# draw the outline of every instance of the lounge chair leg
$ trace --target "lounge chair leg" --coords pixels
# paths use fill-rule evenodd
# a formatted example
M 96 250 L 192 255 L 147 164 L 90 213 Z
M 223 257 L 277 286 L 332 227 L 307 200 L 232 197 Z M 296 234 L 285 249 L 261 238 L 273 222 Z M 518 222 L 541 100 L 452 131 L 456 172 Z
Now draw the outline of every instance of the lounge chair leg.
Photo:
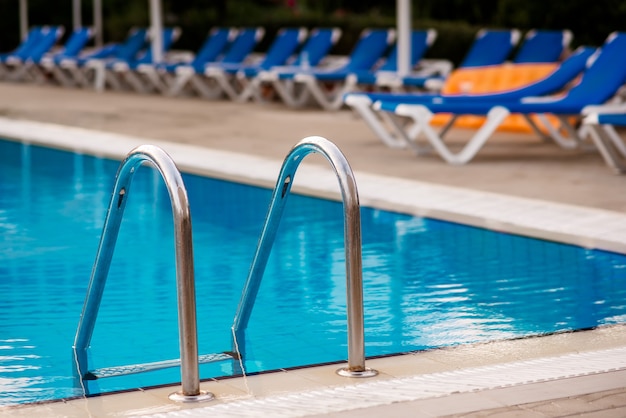
M 136 92 L 143 94 L 147 94 L 152 92 L 152 88 L 148 86 L 143 82 L 141 74 L 134 71 L 127 71 L 123 74 L 127 82 Z
M 442 158 L 447 162 L 454 165 L 460 165 L 465 164 L 473 158 L 510 113 L 506 108 L 499 106 L 494 107 L 488 112 L 485 123 L 481 127 L 460 152 L 456 154 L 450 151 L 443 141 L 430 125 L 433 114 L 428 108 L 422 105 L 399 105 L 396 110 L 396 114 L 412 118 L 418 124 L 420 124 L 424 134 L 433 147 Z
M 407 130 L 406 124 L 402 124 L 396 115 L 386 112 L 380 112 L 380 116 L 383 121 L 394 129 L 395 133 L 394 137 L 402 139 L 402 146 L 396 148 L 407 148 L 407 146 L 413 150 L 416 155 L 424 155 L 431 154 L 432 149 L 429 147 L 423 147 L 418 144 L 417 139 L 421 132 L 421 127 L 417 124 L 413 123 L 413 125 Z
M 560 126 L 556 129 L 545 114 L 537 114 L 536 116 L 545 127 L 549 133 L 549 138 L 551 139 L 560 146 L 565 149 L 575 149 L 580 147 L 581 142 L 575 129 L 573 129 L 567 120 L 568 116 L 556 115 L 560 122 Z M 568 136 L 565 136 L 558 130 L 564 129 Z
M 40 85 L 48 84 L 49 80 L 48 76 L 49 72 L 44 69 L 43 67 L 37 66 L 33 66 L 31 70 L 31 78 L 32 76 L 34 82 Z
M 62 68 L 56 66 L 52 66 L 50 69 L 53 77 L 58 83 L 64 87 L 74 87 L 76 86 L 76 82 L 71 79 L 71 78 L 67 76 Z
M 326 100 L 323 94 L 319 90 L 315 84 L 315 80 L 307 74 L 300 76 L 297 82 L 301 82 L 302 86 L 309 92 L 314 100 L 321 106 Z
M 307 88 L 300 83 L 296 83 L 292 80 L 281 80 L 277 79 L 272 81 L 272 86 L 283 102 L 288 106 L 294 108 L 300 108 L 305 106 L 311 98 L 311 96 Z
M 236 100 L 240 93 L 235 87 L 235 83 L 238 83 L 237 77 L 234 75 L 226 73 L 218 69 L 210 68 L 205 74 L 206 78 L 210 81 L 217 83 L 222 92 L 232 100 Z M 213 97 L 204 96 L 208 98 L 212 98 Z
M 103 79 L 102 82 L 102 87 L 98 90 L 98 86 L 97 73 L 91 69 L 85 69 L 82 71 L 78 69 L 75 73 L 76 79 L 79 85 L 84 88 L 89 88 L 92 86 L 96 87 L 97 91 L 102 91 L 104 88 Z
M 177 72 L 176 77 L 169 90 L 166 94 L 170 96 L 175 96 L 179 95 L 194 75 L 192 71 L 186 72 Z
M 452 114 L 448 121 L 442 128 L 439 133 L 439 136 L 443 138 L 443 136 L 447 134 L 447 133 L 453 126 L 457 119 L 458 119 L 459 115 L 454 114 L 453 116 Z
M 254 98 L 260 88 L 261 81 L 256 78 L 249 79 L 249 80 L 241 78 L 237 80 L 244 86 L 241 92 L 236 96 L 235 100 L 238 102 L 246 102 L 249 100 Z
M 170 89 L 175 82 L 176 76 L 170 73 L 165 73 L 161 74 L 155 73 L 153 82 L 154 82 L 155 87 L 161 94 L 165 95 L 169 94 Z
M 534 133 L 535 134 L 545 142 L 547 142 L 551 140 L 549 136 L 544 133 L 537 124 L 532 118 L 532 115 L 526 114 L 521 114 L 523 118 L 524 118 L 531 128 L 531 129 Z
M 157 93 L 164 94 L 168 91 L 167 85 L 159 74 L 157 70 L 151 68 L 147 70 L 138 69 L 143 77 L 147 82 L 148 86 L 144 86 L 147 92 L 153 91 Z
M 614 146 L 620 153 L 624 157 L 626 157 L 626 145 L 618 133 L 613 125 L 603 125 L 604 130 L 608 138 L 610 139 Z
M 25 77 L 29 63 L 23 63 L 22 65 L 18 67 L 13 69 L 8 75 L 8 80 L 13 81 L 19 81 Z
M 606 129 L 609 126 L 595 125 L 587 125 L 591 128 L 589 130 L 590 136 L 608 166 L 617 174 L 622 174 L 626 173 L 626 153 L 623 151 L 626 151 L 624 144 L 619 137 L 615 138 L 612 137 L 612 133 Z
M 265 80 L 256 77 L 253 81 L 255 82 L 255 86 L 253 90 L 251 96 L 252 101 L 259 103 L 264 103 L 272 101 L 275 97 L 275 92 L 272 87 L 272 84 Z
M 104 73 L 105 75 L 105 85 L 108 84 L 113 90 L 120 91 L 124 90 L 122 82 L 114 71 L 105 69 Z
M 104 63 L 98 62 L 96 66 L 95 63 L 92 68 L 94 72 L 94 89 L 99 92 L 103 92 L 105 88 L 106 78 L 106 71 Z
M 212 100 L 220 98 L 223 94 L 222 90 L 219 86 L 215 87 L 208 86 L 201 78 L 201 76 L 194 74 L 189 80 L 194 89 L 204 98 Z M 213 79 L 208 81 L 214 81 Z
M 402 138 L 398 138 L 385 129 L 381 118 L 385 116 L 383 112 L 375 112 L 372 108 L 372 102 L 368 97 L 354 94 L 346 97 L 346 103 L 359 115 L 382 142 L 387 146 L 391 148 L 406 148 L 407 142 Z M 377 115 L 381 117 L 380 119 Z

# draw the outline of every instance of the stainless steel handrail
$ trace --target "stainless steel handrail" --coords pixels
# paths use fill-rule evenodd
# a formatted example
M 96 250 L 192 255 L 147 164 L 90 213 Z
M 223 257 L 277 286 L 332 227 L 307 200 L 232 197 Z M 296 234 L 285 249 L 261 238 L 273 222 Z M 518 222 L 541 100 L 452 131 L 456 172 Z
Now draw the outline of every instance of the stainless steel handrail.
M 377 375 L 376 371 L 365 367 L 363 298 L 362 279 L 361 234 L 360 208 L 356 183 L 353 173 L 345 157 L 335 144 L 322 137 L 307 137 L 294 146 L 284 161 L 272 196 L 269 209 L 257 248 L 234 320 L 232 329 L 236 338 L 240 338 L 248 323 L 284 208 L 297 169 L 304 157 L 311 153 L 320 153 L 328 160 L 336 174 L 342 194 L 344 213 L 344 240 L 346 259 L 347 310 L 348 324 L 348 366 L 337 371 L 341 375 L 351 377 L 367 377 Z M 244 345 L 241 340 L 239 346 Z
M 181 377 L 182 391 L 169 396 L 176 401 L 189 402 L 212 399 L 213 395 L 200 390 L 199 377 L 195 287 L 191 217 L 186 189 L 180 173 L 170 156 L 157 146 L 143 145 L 132 150 L 126 157 L 118 169 L 114 189 L 107 213 L 86 297 L 74 342 L 74 349 L 78 365 L 80 376 L 84 376 L 86 363 L 86 351 L 90 343 L 120 227 L 130 185 L 137 168 L 145 162 L 156 168 L 163 178 L 170 197 L 174 222 L 176 261 L 176 274 L 178 301 L 178 313 L 181 367 Z

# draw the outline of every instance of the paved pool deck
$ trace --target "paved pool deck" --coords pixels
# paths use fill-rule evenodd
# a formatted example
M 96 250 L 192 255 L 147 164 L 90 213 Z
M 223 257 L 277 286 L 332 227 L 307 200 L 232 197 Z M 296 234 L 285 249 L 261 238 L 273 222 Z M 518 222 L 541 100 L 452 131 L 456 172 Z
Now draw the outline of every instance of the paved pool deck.
M 363 122 L 349 111 L 325 112 L 318 110 L 290 110 L 281 105 L 238 104 L 225 101 L 208 101 L 192 98 L 170 98 L 111 92 L 101 93 L 90 91 L 0 83 L 0 117 L 12 120 L 34 121 L 196 146 L 204 149 L 244 154 L 280 162 L 295 143 L 306 136 L 319 135 L 335 142 L 346 156 L 355 172 L 385 177 L 397 183 L 418 181 L 421 186 L 431 185 L 478 192 L 487 199 L 496 200 L 501 197 L 518 199 L 522 208 L 561 205 L 566 209 L 583 208 L 620 221 L 626 213 L 626 176 L 615 176 L 596 152 L 564 150 L 528 134 L 502 133 L 492 138 L 475 160 L 464 166 L 449 166 L 435 156 L 417 157 L 407 150 L 389 149 L 376 139 Z M 324 416 L 350 417 L 363 416 L 510 416 L 626 416 L 626 373 L 624 368 L 599 367 L 596 371 L 556 379 L 522 380 L 508 385 L 476 387 L 472 390 L 415 399 L 407 398 L 362 409 L 351 408 L 320 414 Z M 615 349 L 626 346 L 625 330 L 617 329 L 594 331 L 574 337 L 575 341 L 562 342 L 561 355 L 570 343 L 572 351 Z M 483 365 L 494 352 L 481 348 L 469 357 L 482 361 L 463 363 L 463 367 Z M 20 408 L 0 412 L 9 416 L 28 416 L 32 411 Z M 451 140 L 461 142 L 467 138 L 468 132 L 456 130 Z M 382 362 L 382 369 L 402 369 L 403 362 L 392 365 Z M 612 231 L 600 232 L 593 240 L 600 243 L 604 235 L 609 236 Z M 118 410 L 110 416 L 138 415 Z M 44 408 L 48 416 L 56 416 L 53 408 Z M 322 160 L 311 159 L 314 165 L 328 165 Z M 403 189 L 395 194 L 412 195 L 411 190 Z M 85 137 L 83 141 L 96 141 L 98 137 Z M 517 359 L 499 358 L 500 363 Z
M 327 112 L 316 110 L 291 110 L 281 105 L 238 104 L 227 101 L 211 101 L 189 98 L 176 98 L 109 92 L 102 94 L 90 91 L 0 83 L 0 116 L 60 124 L 199 146 L 282 160 L 292 146 L 302 138 L 313 135 L 322 136 L 336 143 L 346 156 L 353 169 L 357 171 L 514 196 L 626 212 L 625 176 L 615 176 L 596 152 L 562 149 L 550 143 L 546 143 L 532 135 L 504 133 L 495 135 L 473 161 L 463 166 L 449 166 L 435 155 L 416 157 L 411 151 L 386 148 L 371 132 L 364 123 L 349 111 Z M 465 140 L 468 133 L 458 130 L 451 138 L 452 142 Z

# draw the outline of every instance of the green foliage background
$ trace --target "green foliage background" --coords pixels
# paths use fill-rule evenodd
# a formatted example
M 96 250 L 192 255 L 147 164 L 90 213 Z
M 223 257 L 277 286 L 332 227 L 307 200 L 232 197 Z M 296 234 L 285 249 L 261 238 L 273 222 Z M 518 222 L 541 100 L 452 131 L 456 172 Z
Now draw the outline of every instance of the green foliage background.
M 574 34 L 573 46 L 583 45 L 600 45 L 611 31 L 626 30 L 626 0 L 570 0 L 566 2 L 537 0 L 412 0 L 414 28 L 435 28 L 438 32 L 437 42 L 428 54 L 434 58 L 447 58 L 459 63 L 478 30 L 484 28 L 514 27 L 524 31 L 534 28 L 545 29 L 570 29 Z M 391 27 L 395 25 L 395 0 L 294 0 L 295 7 L 290 7 L 287 0 L 162 0 L 165 25 L 178 26 L 184 31 L 175 48 L 196 50 L 205 38 L 209 29 L 214 26 L 263 26 L 266 30 L 266 37 L 259 47 L 262 52 L 278 28 L 289 26 L 337 26 L 343 30 L 343 36 L 333 53 L 342 54 L 348 53 L 364 27 Z M 106 42 L 122 41 L 131 27 L 149 25 L 149 0 L 103 0 L 104 38 Z M 29 0 L 29 25 L 64 25 L 68 32 L 72 26 L 72 0 Z M 0 51 L 11 51 L 19 42 L 19 21 L 18 0 L 0 0 Z M 92 21 L 92 0 L 82 0 L 83 23 L 87 25 Z

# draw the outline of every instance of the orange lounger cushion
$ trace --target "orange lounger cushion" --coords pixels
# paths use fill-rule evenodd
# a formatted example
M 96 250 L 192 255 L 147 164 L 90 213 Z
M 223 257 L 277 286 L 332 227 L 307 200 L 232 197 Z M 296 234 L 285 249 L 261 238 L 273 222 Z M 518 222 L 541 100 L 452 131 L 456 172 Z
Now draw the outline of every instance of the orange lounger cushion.
M 546 77 L 557 68 L 558 63 L 541 63 L 537 64 L 505 64 L 493 66 L 465 68 L 455 70 L 446 81 L 442 90 L 442 94 L 481 94 L 501 92 L 525 86 Z M 497 130 L 511 131 L 530 132 L 531 128 L 521 115 L 510 115 Z M 455 122 L 454 126 L 477 129 L 483 123 L 484 118 L 479 116 L 461 116 Z M 435 125 L 445 125 L 451 116 L 443 114 L 435 115 L 431 123 Z

